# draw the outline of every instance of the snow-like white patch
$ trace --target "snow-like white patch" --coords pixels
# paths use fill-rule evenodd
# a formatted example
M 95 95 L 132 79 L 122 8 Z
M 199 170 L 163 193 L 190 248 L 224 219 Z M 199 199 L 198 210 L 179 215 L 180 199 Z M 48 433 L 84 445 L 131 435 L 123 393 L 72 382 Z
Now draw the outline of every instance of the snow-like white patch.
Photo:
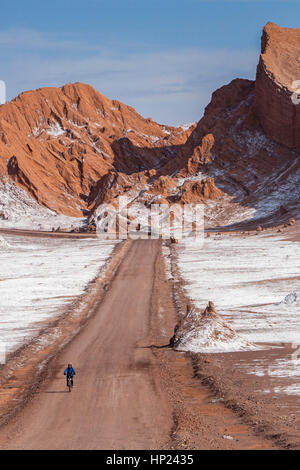
M 53 137 L 57 137 L 64 134 L 65 132 L 63 128 L 62 128 L 58 122 L 55 122 L 50 125 L 48 130 L 47 131 L 48 135 L 52 136 Z
M 77 128 L 81 129 L 86 128 L 86 125 L 80 125 L 77 123 L 71 120 L 66 121 L 73 126 L 75 126 Z M 74 130 L 71 131 L 74 132 Z
M 294 377 L 300 377 L 300 359 L 294 359 L 290 356 L 285 357 L 277 359 L 270 363 L 264 360 L 258 360 L 246 373 L 253 374 L 259 376 L 263 376 L 267 375 L 271 377 L 279 377 L 283 378 Z
M 33 135 L 36 137 L 40 135 L 43 130 L 44 118 L 40 111 L 38 109 L 37 111 L 39 118 L 36 127 L 35 126 L 32 130 Z M 30 137 L 31 137 L 31 134 L 27 135 Z
M 164 134 L 169 135 L 171 135 L 171 130 L 170 132 L 167 128 L 166 130 L 166 127 L 163 126 L 162 130 Z
M 275 393 L 280 394 L 295 395 L 299 396 L 300 394 L 300 383 L 296 384 L 293 384 L 288 386 L 276 387 L 274 389 Z
M 234 208 L 232 202 L 232 197 L 225 196 L 220 200 L 205 200 L 205 212 L 207 219 L 207 223 L 208 227 L 224 226 L 227 225 L 236 224 L 243 221 L 258 218 L 259 215 L 255 216 L 256 212 L 255 208 L 246 207 L 243 205 L 238 203 L 234 203 Z
M 194 122 L 193 123 L 189 123 L 185 124 L 179 126 L 179 128 L 184 129 L 182 130 L 186 131 L 192 126 L 197 123 Z
M 157 143 L 160 139 L 160 138 L 155 136 L 151 136 L 151 139 L 152 143 Z
M 300 169 L 297 171 L 293 172 L 287 176 L 282 184 L 277 184 L 274 180 L 272 190 L 269 194 L 260 198 L 255 205 L 255 218 L 264 217 L 272 214 L 282 206 L 287 204 L 291 207 L 294 207 L 299 213 L 299 193 L 300 173 Z
M 35 137 L 39 136 L 39 135 L 41 132 L 42 126 L 42 122 L 41 124 L 32 129 L 33 134 Z M 28 136 L 30 137 L 30 133 Z
M 61 310 L 72 303 L 76 297 L 83 293 L 88 283 L 93 280 L 111 253 L 116 243 L 90 239 L 79 240 L 35 238 L 11 236 L 6 236 L 1 239 L 0 252 L 0 342 L 5 343 L 7 351 L 12 351 L 38 332 L 44 322 L 59 314 Z
M 190 176 L 189 176 L 185 178 L 178 178 L 177 182 L 177 186 L 178 188 L 182 186 L 185 182 L 189 181 L 193 181 L 197 182 L 197 181 L 201 182 L 203 179 L 207 179 L 207 176 L 202 173 L 203 172 L 198 172 L 197 174 Z
M 4 219 L 0 218 L 0 228 L 38 229 L 43 230 L 51 230 L 53 226 L 55 229 L 59 227 L 64 228 L 77 227 L 83 225 L 86 219 L 81 218 L 76 218 L 59 215 L 48 209 L 39 205 L 34 199 L 30 197 L 26 191 L 16 186 L 14 182 L 7 179 L 1 180 L 0 178 L 0 214 L 4 214 Z
M 233 131 L 232 135 L 234 140 L 242 147 L 246 147 L 247 151 L 244 153 L 244 157 L 251 158 L 252 156 L 263 148 L 271 151 L 274 145 L 270 139 L 268 139 L 264 133 L 260 131 L 253 131 L 243 130 L 238 133 Z

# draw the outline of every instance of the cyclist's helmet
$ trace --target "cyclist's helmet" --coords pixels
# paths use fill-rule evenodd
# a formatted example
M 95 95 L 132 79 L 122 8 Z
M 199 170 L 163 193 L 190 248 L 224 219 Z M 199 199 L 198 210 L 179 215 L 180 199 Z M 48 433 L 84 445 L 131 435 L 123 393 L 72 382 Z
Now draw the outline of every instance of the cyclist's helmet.
M 72 369 L 72 364 L 70 362 L 68 365 L 69 370 L 71 367 Z

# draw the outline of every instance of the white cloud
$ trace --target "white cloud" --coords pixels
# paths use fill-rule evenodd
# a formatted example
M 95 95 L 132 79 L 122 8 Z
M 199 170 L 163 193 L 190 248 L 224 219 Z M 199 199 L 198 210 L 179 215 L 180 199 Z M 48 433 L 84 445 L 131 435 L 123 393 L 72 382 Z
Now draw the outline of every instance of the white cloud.
M 167 124 L 176 124 L 198 120 L 209 101 L 212 91 L 237 77 L 246 78 L 254 78 L 258 55 L 258 51 L 244 51 L 240 50 L 191 48 L 148 52 L 149 46 L 144 53 L 139 46 L 136 53 L 132 52 L 132 44 L 126 51 L 126 45 L 98 45 L 72 38 L 68 38 L 52 34 L 24 30 L 17 31 L 0 32 L 0 45 L 5 46 L 11 51 L 1 78 L 6 81 L 8 94 L 11 98 L 23 90 L 47 86 L 60 86 L 68 82 L 82 81 L 90 84 L 110 98 L 115 98 L 135 107 L 141 114 Z

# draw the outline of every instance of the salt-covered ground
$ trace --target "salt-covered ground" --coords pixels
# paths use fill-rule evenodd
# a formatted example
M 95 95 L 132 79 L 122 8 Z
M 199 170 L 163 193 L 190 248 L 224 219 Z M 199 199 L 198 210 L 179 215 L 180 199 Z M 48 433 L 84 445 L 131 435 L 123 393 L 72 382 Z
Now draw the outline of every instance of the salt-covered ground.
M 13 351 L 32 336 L 37 333 L 43 322 L 57 315 L 78 296 L 82 294 L 89 282 L 93 280 L 112 252 L 116 242 L 93 239 L 73 239 L 35 238 L 15 236 L 0 236 L 0 343 L 5 346 L 7 351 Z
M 51 231 L 52 227 L 56 228 L 60 227 L 60 229 L 80 226 L 84 224 L 85 219 L 69 217 L 56 213 L 38 204 L 33 198 L 29 196 L 27 192 L 21 188 L 15 185 L 13 181 L 2 179 L 0 179 L 0 228 L 9 228 Z
M 248 373 L 259 375 L 267 374 L 274 377 L 292 377 L 294 381 L 286 392 L 300 390 L 300 362 L 297 356 L 298 344 L 300 345 L 300 264 L 300 243 L 289 241 L 283 235 L 270 237 L 266 234 L 249 236 L 217 236 L 206 238 L 203 247 L 196 240 L 186 239 L 178 245 L 178 267 L 183 279 L 186 283 L 185 289 L 187 295 L 199 309 L 204 310 L 209 300 L 214 302 L 217 311 L 235 331 L 239 337 L 260 348 L 280 347 L 287 343 L 292 345 L 293 356 L 277 358 L 274 364 L 266 363 L 263 358 L 249 367 L 249 363 L 245 367 Z M 187 349 L 197 352 L 213 353 L 239 350 L 238 342 L 225 345 L 221 342 L 218 346 L 205 341 L 202 330 L 193 332 L 191 345 Z

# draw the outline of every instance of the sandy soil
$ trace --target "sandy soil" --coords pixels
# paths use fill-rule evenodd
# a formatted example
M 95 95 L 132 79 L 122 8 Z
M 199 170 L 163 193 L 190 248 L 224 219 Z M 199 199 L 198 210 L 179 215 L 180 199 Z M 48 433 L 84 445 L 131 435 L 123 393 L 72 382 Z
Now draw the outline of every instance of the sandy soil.
M 260 435 L 270 440 L 279 447 L 287 449 L 300 449 L 300 429 L 299 400 L 298 395 L 290 395 L 277 392 L 272 382 L 276 382 L 276 387 L 280 387 L 280 382 L 285 389 L 288 385 L 288 379 L 282 379 L 278 377 L 271 377 L 265 372 L 263 376 L 247 373 L 254 369 L 256 363 L 262 363 L 266 368 L 277 359 L 281 359 L 292 352 L 287 346 L 284 350 L 270 350 L 208 355 L 190 354 L 194 367 L 195 376 L 199 379 L 200 383 L 208 386 L 214 395 L 215 399 L 240 416 L 243 421 Z M 295 382 L 291 379 L 291 383 Z
M 139 241 L 132 242 L 106 289 L 102 300 L 76 337 L 63 348 L 49 363 L 46 374 L 23 403 L 23 407 L 0 428 L 0 445 L 2 449 L 184 449 L 263 449 L 272 447 L 270 441 L 255 435 L 250 426 L 245 425 L 239 417 L 222 403 L 215 401 L 212 393 L 208 387 L 201 385 L 194 373 L 193 364 L 187 355 L 176 352 L 167 347 L 177 319 L 177 313 L 172 298 L 172 285 L 166 279 L 160 241 Z M 78 371 L 74 389 L 71 394 L 66 391 L 63 373 L 66 364 L 71 361 Z

